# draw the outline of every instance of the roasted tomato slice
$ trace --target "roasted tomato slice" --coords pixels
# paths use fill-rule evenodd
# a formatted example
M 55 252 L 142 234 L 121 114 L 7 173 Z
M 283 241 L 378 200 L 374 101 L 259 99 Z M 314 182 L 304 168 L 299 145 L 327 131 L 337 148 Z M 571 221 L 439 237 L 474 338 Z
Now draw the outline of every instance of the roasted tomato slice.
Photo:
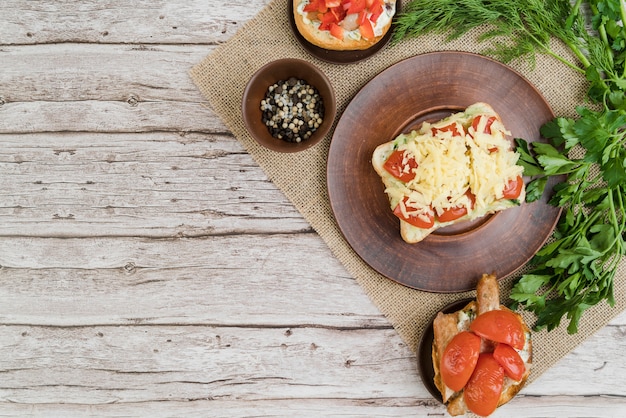
M 447 222 L 455 220 L 460 218 L 468 213 L 468 209 L 464 206 L 454 207 L 444 210 L 441 214 L 437 215 L 437 219 L 441 222 Z M 475 197 L 469 190 L 465 193 L 469 198 L 471 203 L 470 208 L 474 208 Z
M 520 381 L 522 378 L 526 370 L 524 362 L 517 351 L 507 344 L 499 343 L 494 350 L 493 355 L 495 359 L 503 368 L 506 375 L 516 381 Z
M 521 176 L 516 177 L 518 178 L 512 180 L 508 182 L 503 191 L 503 199 L 514 199 L 518 198 L 521 194 L 522 189 L 524 184 Z
M 475 132 L 478 130 L 478 127 L 482 118 L 486 117 L 488 118 L 485 124 L 483 131 L 483 133 L 490 134 L 492 133 L 491 129 L 492 123 L 496 120 L 495 116 L 490 116 L 488 117 L 484 115 L 479 115 L 474 118 L 471 125 Z
M 458 124 L 454 123 L 450 123 L 452 124 L 441 127 L 432 127 L 431 130 L 433 136 L 435 136 L 440 132 L 452 132 L 452 136 L 461 136 L 461 133 L 458 128 Z
M 402 210 L 401 205 L 405 205 L 408 198 L 406 195 L 402 202 L 400 203 L 394 208 L 393 213 L 400 219 L 405 221 L 414 226 L 427 229 L 434 226 L 434 212 L 431 207 L 427 212 L 418 215 L 416 211 L 407 211 L 407 216 L 405 216 Z M 414 212 L 414 214 L 410 213 Z
M 481 416 L 487 416 L 494 412 L 497 407 L 500 396 L 503 388 L 504 378 L 504 371 L 500 364 L 496 361 L 491 353 L 480 353 L 475 369 L 464 390 L 464 399 L 467 406 L 474 413 Z
M 406 152 L 397 150 L 391 153 L 391 154 L 384 164 L 384 168 L 392 175 L 405 183 L 411 181 L 415 176 L 414 169 L 419 166 L 414 158 L 408 158 L 405 165 L 404 161 Z
M 444 350 L 440 363 L 440 369 L 442 380 L 446 386 L 455 391 L 460 391 L 466 384 L 470 378 L 475 367 L 480 353 L 481 339 L 475 334 L 467 331 L 463 331 L 454 336 Z
M 521 350 L 525 344 L 525 334 L 520 319 L 512 311 L 499 309 L 486 312 L 476 317 L 474 321 L 470 324 L 470 329 L 478 335 L 489 340 L 500 343 L 504 343 Z

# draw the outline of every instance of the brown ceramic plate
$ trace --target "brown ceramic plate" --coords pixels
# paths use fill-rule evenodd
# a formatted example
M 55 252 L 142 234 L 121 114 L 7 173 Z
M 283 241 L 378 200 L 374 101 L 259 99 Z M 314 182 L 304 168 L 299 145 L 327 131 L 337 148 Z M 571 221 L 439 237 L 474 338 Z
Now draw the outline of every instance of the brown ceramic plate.
M 439 52 L 412 57 L 389 67 L 366 84 L 351 101 L 337 123 L 330 146 L 327 167 L 327 181 L 330 203 L 339 228 L 349 244 L 364 261 L 381 274 L 406 286 L 432 292 L 459 292 L 473 289 L 483 273 L 494 273 L 501 279 L 518 270 L 538 251 L 550 235 L 561 211 L 546 202 L 553 185 L 549 184 L 542 200 L 503 211 L 471 223 L 463 223 L 439 230 L 418 244 L 407 244 L 400 236 L 398 219 L 392 214 L 382 182 L 372 167 L 371 159 L 374 148 L 419 125 L 423 120 L 435 121 L 479 101 L 492 105 L 513 137 L 519 137 L 531 141 L 540 141 L 540 127 L 555 116 L 539 92 L 522 76 L 501 63 L 471 53 Z
M 296 39 L 307 52 L 321 60 L 335 64 L 349 64 L 358 62 L 368 58 L 380 51 L 388 44 L 391 39 L 395 24 L 393 23 L 383 38 L 371 47 L 365 50 L 343 51 L 337 51 L 321 48 L 309 42 L 302 36 L 297 28 L 294 18 L 293 10 L 293 0 L 287 0 L 288 4 L 288 13 L 290 25 Z M 396 0 L 396 9 L 395 16 L 400 12 L 400 0 Z
M 432 346 L 434 339 L 433 323 L 434 316 L 430 321 L 422 336 L 418 349 L 417 359 L 420 376 L 424 384 L 433 397 L 443 403 L 442 395 L 441 394 L 434 383 L 434 379 L 435 373 L 432 361 Z M 442 309 L 440 311 L 446 314 L 456 312 L 464 307 L 474 299 L 464 299 L 452 303 L 446 306 Z

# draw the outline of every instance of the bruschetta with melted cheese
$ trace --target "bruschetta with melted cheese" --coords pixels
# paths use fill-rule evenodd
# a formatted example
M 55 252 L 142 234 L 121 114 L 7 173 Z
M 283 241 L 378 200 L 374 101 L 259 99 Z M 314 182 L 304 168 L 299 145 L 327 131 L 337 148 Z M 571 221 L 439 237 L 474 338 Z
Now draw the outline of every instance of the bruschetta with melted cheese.
M 381 178 L 393 212 L 399 218 L 401 236 L 408 243 L 420 242 L 437 229 L 459 222 L 476 219 L 491 213 L 520 205 L 525 200 L 525 187 L 522 176 L 524 167 L 516 165 L 520 155 L 513 150 L 509 135 L 499 116 L 489 104 L 479 102 L 470 106 L 463 112 L 455 113 L 444 119 L 433 123 L 424 122 L 417 130 L 399 136 L 377 147 L 372 155 L 372 166 Z
M 531 333 L 521 316 L 500 304 L 498 283 L 495 276 L 485 274 L 478 283 L 476 299 L 457 312 L 446 314 L 439 312 L 433 323 L 433 331 L 432 360 L 435 373 L 434 382 L 441 394 L 449 414 L 453 416 L 465 414 L 471 412 L 481 416 L 487 416 L 494 412 L 496 408 L 511 400 L 524 386 L 530 373 L 532 361 L 532 348 Z
M 369 48 L 382 39 L 389 30 L 396 10 L 396 0 L 293 0 L 294 21 L 299 32 L 307 41 L 319 47 L 330 50 L 363 50 Z

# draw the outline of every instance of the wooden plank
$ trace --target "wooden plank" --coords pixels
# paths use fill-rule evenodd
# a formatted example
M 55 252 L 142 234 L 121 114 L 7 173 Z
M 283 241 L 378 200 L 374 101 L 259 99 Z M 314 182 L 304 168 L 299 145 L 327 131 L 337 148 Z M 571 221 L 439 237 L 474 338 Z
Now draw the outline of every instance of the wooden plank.
M 78 2 L 69 0 L 37 1 L 3 0 L 0 4 L 0 43 L 11 45 L 63 43 L 70 42 L 112 43 L 156 43 L 165 44 L 214 43 L 225 42 L 263 7 L 270 1 L 266 0 L 233 0 L 226 3 L 217 3 L 198 0 L 190 0 L 183 2 L 174 2 L 163 0 L 141 0 L 130 2 L 111 0 L 104 1 L 90 0 Z
M 61 236 L 114 235 L 133 236 L 187 236 L 238 233 L 289 233 L 310 231 L 310 226 L 232 136 L 195 133 L 179 133 L 160 132 L 144 134 L 53 133 L 37 134 L 0 134 L 0 176 L 3 180 L 0 202 L 0 235 Z
M 272 417 L 298 416 L 303 417 L 409 417 L 448 417 L 443 408 L 437 405 L 433 405 L 432 400 L 410 399 L 402 399 L 374 400 L 366 398 L 360 400 L 332 399 L 289 399 L 249 400 L 241 401 L 204 398 L 185 401 L 149 402 L 134 404 L 80 405 L 46 405 L 36 404 L 30 405 L 0 404 L 0 416 L 13 416 L 17 415 L 59 417 L 77 416 L 84 417 L 108 417 L 135 416 L 204 418 L 209 415 L 216 418 L 249 417 L 255 416 Z M 535 417 L 574 418 L 586 418 L 592 416 L 621 417 L 626 407 L 626 402 L 618 397 L 606 396 L 592 396 L 584 398 L 561 396 L 527 400 L 515 399 L 514 403 L 509 405 L 489 417 L 496 418 Z
M 248 402 L 262 406 L 288 407 L 300 411 L 339 405 L 355 412 L 369 405 L 374 410 L 389 407 L 418 414 L 443 412 L 421 384 L 414 357 L 393 330 L 370 329 L 344 330 L 317 328 L 260 328 L 189 326 L 80 327 L 68 328 L 1 326 L 0 331 L 0 354 L 3 358 L 3 398 L 15 406 L 47 403 L 84 404 L 99 406 L 96 410 L 106 415 L 117 410 L 105 405 L 115 403 L 120 409 L 160 402 L 171 405 L 180 402 L 215 401 L 209 406 L 234 410 L 240 415 Z M 625 387 L 615 383 L 623 381 L 624 365 L 616 351 L 602 349 L 579 357 L 576 366 L 584 375 L 592 356 L 615 358 L 615 363 L 606 367 L 606 377 L 595 379 L 593 388 L 576 381 L 570 364 L 560 364 L 548 372 L 554 380 L 554 369 L 568 375 L 557 385 L 541 385 L 540 380 L 527 388 L 495 416 L 528 416 L 528 407 L 542 415 L 553 416 L 553 411 L 569 411 L 582 405 L 579 399 L 587 406 L 575 414 L 589 413 L 591 406 L 604 412 L 623 407 Z M 623 376 L 616 381 L 606 378 Z
M 271 327 L 295 327 L 310 326 L 346 328 L 390 328 L 389 323 L 372 304 L 362 289 L 332 256 L 325 243 L 315 234 L 282 235 L 278 234 L 211 236 L 188 239 L 96 238 L 51 238 L 47 239 L 13 238 L 0 238 L 0 324 L 31 324 L 67 327 L 91 325 L 114 325 L 197 324 Z
M 214 50 L 214 46 L 196 45 L 156 45 L 116 44 L 80 44 L 31 45 L 23 46 L 6 46 L 0 49 L 3 70 L 0 74 L 0 92 L 5 104 L 36 101 L 43 102 L 51 101 L 69 105 L 71 101 L 89 101 L 118 102 L 130 108 L 140 107 L 145 103 L 166 101 L 196 103 L 204 100 L 188 74 L 189 69 Z

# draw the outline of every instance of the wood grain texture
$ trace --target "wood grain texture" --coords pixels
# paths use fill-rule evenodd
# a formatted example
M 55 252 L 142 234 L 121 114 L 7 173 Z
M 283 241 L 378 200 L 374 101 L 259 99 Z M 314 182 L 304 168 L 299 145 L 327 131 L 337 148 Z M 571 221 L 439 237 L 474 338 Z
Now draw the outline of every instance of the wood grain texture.
M 262 0 L 221 3 L 210 1 L 42 1 L 6 0 L 0 3 L 0 384 L 0 416 L 73 417 L 165 416 L 216 417 L 249 416 L 445 416 L 445 409 L 431 398 L 420 380 L 414 355 L 281 191 L 276 188 L 209 107 L 187 75 L 189 68 L 224 42 L 269 2 Z M 495 417 L 550 416 L 622 416 L 626 408 L 626 366 L 621 355 L 626 348 L 626 314 L 622 314 L 533 383 Z

